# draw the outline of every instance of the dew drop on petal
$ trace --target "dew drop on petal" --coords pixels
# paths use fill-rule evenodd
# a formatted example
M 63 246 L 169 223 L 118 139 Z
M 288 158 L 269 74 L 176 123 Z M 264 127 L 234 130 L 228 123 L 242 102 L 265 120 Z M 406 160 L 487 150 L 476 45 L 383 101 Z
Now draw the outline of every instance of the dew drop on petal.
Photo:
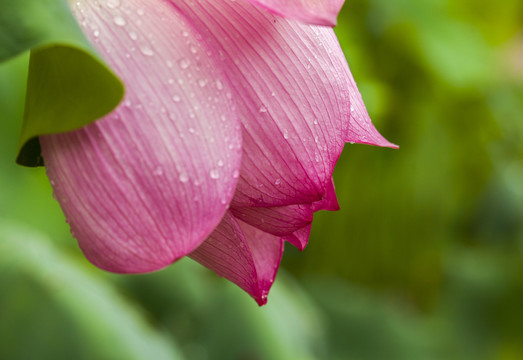
M 116 8 L 120 5 L 120 1 L 118 0 L 107 0 L 106 4 L 108 5 L 106 6 L 112 9 Z
M 283 132 L 283 137 L 286 139 L 290 138 L 289 137 L 288 131 L 286 128 Z
M 143 52 L 141 53 L 147 56 L 152 56 L 154 55 L 154 51 L 148 46 L 146 45 L 144 45 L 140 47 L 140 51 Z
M 188 174 L 183 172 L 183 173 L 180 174 L 179 177 L 180 182 L 185 183 L 189 181 L 189 177 Z
M 179 65 L 181 69 L 187 69 L 190 65 L 190 60 L 185 58 L 183 58 L 179 60 Z
M 126 20 L 122 17 L 120 16 L 116 16 L 114 19 L 114 23 L 118 26 L 124 26 L 126 24 Z
M 174 102 L 179 102 L 181 101 L 181 97 L 178 95 L 174 95 L 172 98 Z
M 164 172 L 163 173 L 163 168 L 161 166 L 157 166 L 153 172 L 153 175 L 158 176 L 162 176 Z
M 218 170 L 214 169 L 210 171 L 210 175 L 211 179 L 217 179 L 219 178 L 219 174 Z
M 238 178 L 240 174 L 241 173 L 237 170 L 234 170 L 232 175 L 234 179 L 235 178 Z

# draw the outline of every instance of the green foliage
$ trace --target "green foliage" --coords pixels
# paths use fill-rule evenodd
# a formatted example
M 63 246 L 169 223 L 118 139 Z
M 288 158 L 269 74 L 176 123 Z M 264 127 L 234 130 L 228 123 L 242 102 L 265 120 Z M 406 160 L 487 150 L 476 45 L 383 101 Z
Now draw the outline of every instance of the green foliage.
M 121 101 L 124 91 L 123 84 L 100 59 L 82 33 L 71 14 L 66 0 L 19 0 L 15 1 L 4 0 L 0 1 L 0 63 L 26 51 L 31 50 L 23 126 L 21 132 L 17 163 L 28 166 L 42 166 L 38 136 L 48 134 L 70 131 L 86 125 L 108 113 Z M 21 73 L 15 83 L 22 83 L 26 81 Z M 2 122 L 19 120 L 16 118 L 5 118 Z

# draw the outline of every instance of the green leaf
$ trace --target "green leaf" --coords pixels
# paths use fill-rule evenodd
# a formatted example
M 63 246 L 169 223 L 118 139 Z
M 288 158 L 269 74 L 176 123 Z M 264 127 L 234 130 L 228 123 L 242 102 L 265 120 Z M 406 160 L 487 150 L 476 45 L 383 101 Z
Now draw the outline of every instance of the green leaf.
M 20 138 L 17 162 L 22 165 L 31 166 L 44 165 L 40 155 L 38 136 L 75 130 L 96 120 L 113 110 L 123 97 L 124 87 L 122 83 L 102 61 L 85 37 L 71 13 L 66 0 L 0 0 L 0 61 L 5 61 L 27 50 L 31 50 L 23 126 Z
M 89 359 L 172 360 L 181 358 L 179 352 L 165 334 L 152 327 L 137 307 L 124 298 L 102 277 L 97 275 L 101 271 L 90 271 L 53 246 L 48 239 L 15 223 L 0 220 L 0 302 L 2 313 L 0 320 L 0 358 L 49 359 L 71 358 L 78 359 Z

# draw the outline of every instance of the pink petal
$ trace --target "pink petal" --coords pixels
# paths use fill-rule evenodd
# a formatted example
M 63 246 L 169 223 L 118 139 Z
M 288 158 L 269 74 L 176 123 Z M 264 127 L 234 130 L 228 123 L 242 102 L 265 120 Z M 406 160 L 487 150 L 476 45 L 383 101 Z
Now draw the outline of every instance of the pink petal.
M 283 251 L 283 240 L 276 236 L 264 232 L 237 219 L 228 212 L 220 224 L 207 240 L 188 256 L 236 284 L 254 298 L 260 306 L 265 304 L 267 300 L 267 295 L 276 275 Z
M 249 207 L 243 208 L 233 207 L 229 210 L 236 218 L 253 226 L 263 231 L 279 236 L 285 236 L 290 235 L 296 231 L 311 224 L 313 217 L 312 205 L 290 205 L 279 207 Z
M 40 137 L 42 149 L 49 177 L 73 232 L 86 256 L 97 266 L 113 272 L 145 272 L 159 269 L 194 250 L 218 225 L 233 195 L 239 171 L 241 154 L 241 134 L 235 107 L 227 94 L 230 90 L 217 61 L 217 55 L 201 41 L 201 36 L 170 2 L 157 0 L 127 0 L 120 3 L 84 1 L 71 3 L 74 13 L 86 34 L 99 52 L 124 81 L 127 89 L 125 100 L 113 113 L 91 125 L 73 132 Z
M 335 26 L 337 23 L 337 17 L 340 10 L 344 3 L 344 0 L 294 0 L 290 1 L 286 0 L 247 0 L 252 3 L 261 6 L 274 13 L 289 19 L 295 19 L 310 24 L 331 26 Z
M 340 209 L 340 208 L 335 191 L 334 180 L 332 178 L 326 188 L 325 194 L 322 199 L 317 201 L 312 204 L 313 208 L 313 211 L 325 210 L 332 211 L 336 211 Z
M 205 37 L 209 38 L 222 59 L 231 83 L 234 87 L 231 96 L 237 99 L 243 127 L 244 148 L 240 181 L 232 204 L 236 207 L 270 207 L 317 202 L 330 195 L 332 171 L 347 139 L 369 143 L 369 139 L 377 138 L 377 132 L 367 118 L 351 116 L 351 100 L 360 99 L 344 56 L 334 33 L 330 28 L 304 25 L 275 16 L 245 2 L 236 2 L 205 0 L 176 2 L 183 13 L 200 28 Z M 375 145 L 389 145 L 380 139 Z M 349 136 L 353 128 L 357 136 Z
M 286 242 L 287 241 L 297 248 L 299 249 L 297 250 L 303 251 L 307 244 L 309 239 L 312 224 L 309 224 L 309 225 L 300 229 L 299 229 L 290 235 L 287 236 L 283 238 Z

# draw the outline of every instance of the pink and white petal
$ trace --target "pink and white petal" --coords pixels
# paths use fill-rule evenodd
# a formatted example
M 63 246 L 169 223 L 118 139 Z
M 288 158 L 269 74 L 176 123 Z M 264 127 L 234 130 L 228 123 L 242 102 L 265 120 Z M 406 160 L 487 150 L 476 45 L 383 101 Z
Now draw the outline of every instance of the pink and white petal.
M 132 273 L 158 270 L 195 249 L 218 225 L 234 193 L 241 161 L 241 129 L 234 105 L 227 95 L 229 86 L 216 61 L 217 55 L 202 40 L 201 34 L 177 10 L 171 2 L 163 0 L 128 0 L 120 2 L 79 1 L 72 3 L 73 12 L 84 31 L 95 47 L 126 84 L 126 98 L 114 112 L 93 124 L 74 132 L 40 137 L 47 171 L 55 192 L 80 246 L 90 261 L 101 268 L 115 272 Z
M 310 24 L 330 26 L 336 26 L 338 14 L 344 4 L 344 0 L 259 0 L 247 0 L 252 3 L 260 6 L 276 14 L 284 17 L 290 19 L 298 20 L 305 23 Z
M 350 100 L 356 90 L 345 58 L 334 33 L 330 28 L 305 25 L 273 15 L 246 2 L 235 2 L 208 0 L 187 0 L 176 2 L 182 12 L 201 29 L 204 36 L 210 39 L 219 53 L 233 88 L 230 95 L 237 99 L 243 127 L 243 154 L 241 175 L 232 206 L 243 207 L 253 206 L 268 207 L 312 203 L 323 199 L 331 185 L 332 170 L 341 152 L 351 126 Z M 369 132 L 376 131 L 370 123 L 361 127 Z
M 227 213 L 220 224 L 206 241 L 188 256 L 212 270 L 218 275 L 224 277 L 233 282 L 253 297 L 260 306 L 265 304 L 267 300 L 267 295 L 274 281 L 280 262 L 283 251 L 283 241 L 280 237 L 269 234 L 247 224 Z

